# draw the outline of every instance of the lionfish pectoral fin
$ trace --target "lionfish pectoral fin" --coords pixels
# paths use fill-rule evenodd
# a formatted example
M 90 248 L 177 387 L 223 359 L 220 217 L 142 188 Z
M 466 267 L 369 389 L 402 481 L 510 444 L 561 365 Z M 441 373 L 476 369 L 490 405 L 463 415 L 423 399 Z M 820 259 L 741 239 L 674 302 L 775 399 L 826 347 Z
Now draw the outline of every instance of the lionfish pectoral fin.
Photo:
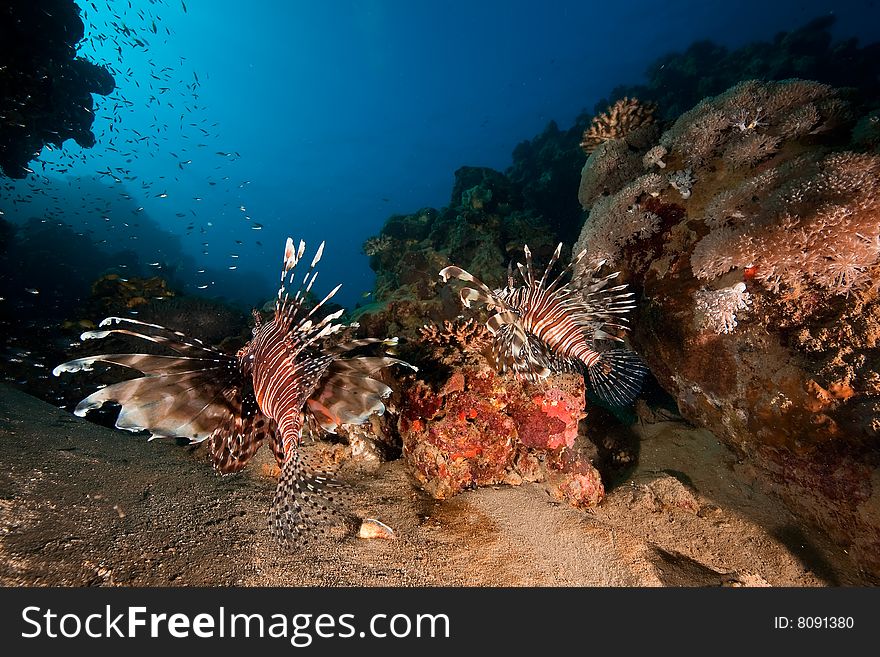
M 330 433 L 335 433 L 338 428 L 342 423 L 341 418 L 336 415 L 326 406 L 316 399 L 307 399 L 307 405 L 321 428 Z
M 468 282 L 474 280 L 474 277 L 468 272 L 457 266 L 447 266 L 438 273 L 444 283 L 449 281 L 450 278 L 454 278 Z
M 440 271 L 439 275 L 443 282 L 447 282 L 452 278 L 462 281 L 474 284 L 476 288 L 465 287 L 460 290 L 460 296 L 462 303 L 465 307 L 470 308 L 470 302 L 477 301 L 492 306 L 503 306 L 493 291 L 481 281 L 467 271 L 455 266 L 448 266 Z
M 334 533 L 335 529 L 341 528 L 346 533 L 351 533 L 357 522 L 354 516 L 344 511 L 343 499 L 350 492 L 346 484 L 334 478 L 332 474 L 311 465 L 298 449 L 284 461 L 269 518 L 270 531 L 280 543 L 296 547 L 313 538 Z
M 83 339 L 100 339 L 113 334 L 124 334 L 164 346 L 183 355 L 171 356 L 136 353 L 103 354 L 71 360 L 57 366 L 53 371 L 57 377 L 66 372 L 90 371 L 96 363 L 121 366 L 140 371 L 144 376 L 119 382 L 101 388 L 84 399 L 76 406 L 74 413 L 81 417 L 108 402 L 119 403 L 120 411 L 116 423 L 117 428 L 135 432 L 143 430 L 149 431 L 153 437 L 179 437 L 195 442 L 202 442 L 220 427 L 241 415 L 243 379 L 236 358 L 198 340 L 162 326 L 119 317 L 108 317 L 99 324 L 102 329 L 83 334 Z
M 587 368 L 587 376 L 595 393 L 605 402 L 615 406 L 626 406 L 632 403 L 639 393 L 645 376 L 649 371 L 638 355 L 627 349 L 612 349 L 601 353 L 598 360 L 592 365 Z

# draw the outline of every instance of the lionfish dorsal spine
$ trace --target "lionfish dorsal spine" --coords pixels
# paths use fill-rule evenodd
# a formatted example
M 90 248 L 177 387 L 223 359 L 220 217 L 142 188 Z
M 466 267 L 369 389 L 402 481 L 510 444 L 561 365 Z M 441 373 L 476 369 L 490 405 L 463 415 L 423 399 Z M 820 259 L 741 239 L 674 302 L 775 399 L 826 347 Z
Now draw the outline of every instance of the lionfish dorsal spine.
M 560 257 L 563 244 L 560 242 L 555 249 L 540 281 L 538 287 L 544 289 L 551 271 Z
M 532 254 L 527 244 L 524 244 L 524 252 L 526 263 L 525 267 L 526 275 L 523 277 L 529 287 L 534 284 L 534 276 L 532 262 Z M 518 267 L 522 273 L 522 270 L 518 262 Z
M 518 271 L 522 279 L 530 289 L 533 283 L 533 279 L 531 270 L 530 265 L 524 265 L 521 263 L 517 262 L 516 265 Z
M 577 266 L 586 255 L 586 249 L 584 249 L 572 259 L 572 261 L 565 267 L 559 273 L 546 288 L 547 293 L 554 292 L 565 285 L 565 278 L 567 274 L 574 271 Z M 551 259 L 551 266 L 548 267 L 545 276 L 549 274 L 550 268 L 555 263 L 558 258 L 558 254 L 554 252 L 554 257 Z M 557 252 L 561 252 L 562 242 L 557 247 Z

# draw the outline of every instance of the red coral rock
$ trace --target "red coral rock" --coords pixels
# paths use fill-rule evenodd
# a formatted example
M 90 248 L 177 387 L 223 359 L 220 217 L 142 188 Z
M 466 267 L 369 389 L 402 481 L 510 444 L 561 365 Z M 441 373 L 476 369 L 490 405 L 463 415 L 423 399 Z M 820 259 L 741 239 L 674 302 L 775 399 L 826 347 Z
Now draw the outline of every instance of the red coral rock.
M 504 481 L 512 465 L 515 451 L 516 427 L 513 421 L 496 406 L 491 398 L 469 390 L 459 390 L 473 375 L 469 372 L 456 372 L 437 394 L 426 393 L 427 386 L 420 383 L 412 388 L 406 400 L 415 402 L 402 416 L 399 425 L 404 447 L 404 454 L 424 488 L 437 499 L 445 499 L 467 488 L 500 483 Z M 417 409 L 431 412 L 419 418 L 412 418 Z
M 584 508 L 594 507 L 604 499 L 605 490 L 599 473 L 589 460 L 574 449 L 564 449 L 552 455 L 548 464 L 552 469 L 547 479 L 547 489 L 551 496 L 558 501 L 565 501 L 574 506 Z
M 578 422 L 583 416 L 584 398 L 582 390 L 579 397 L 557 388 L 552 388 L 533 395 L 529 400 L 515 405 L 510 412 L 518 427 L 518 438 L 523 445 L 534 448 L 552 450 L 572 446 L 578 433 Z
M 542 481 L 548 478 L 548 467 L 552 470 L 551 494 L 576 506 L 594 506 L 603 498 L 604 491 L 598 472 L 572 447 L 578 434 L 578 422 L 584 415 L 584 380 L 577 375 L 555 375 L 539 386 L 496 375 L 489 367 L 462 367 L 455 368 L 437 392 L 423 382 L 417 381 L 405 391 L 398 427 L 403 441 L 405 458 L 425 490 L 438 499 L 448 498 L 467 488 L 503 483 L 517 485 L 525 481 Z

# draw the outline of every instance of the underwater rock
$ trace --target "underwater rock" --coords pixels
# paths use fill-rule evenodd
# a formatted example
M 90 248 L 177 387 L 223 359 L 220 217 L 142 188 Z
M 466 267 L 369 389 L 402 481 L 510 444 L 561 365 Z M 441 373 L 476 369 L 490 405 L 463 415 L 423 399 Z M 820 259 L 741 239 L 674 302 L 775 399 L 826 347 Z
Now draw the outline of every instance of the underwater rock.
M 511 198 L 511 183 L 503 174 L 490 168 L 463 166 L 454 172 L 455 179 L 452 192 L 451 207 L 460 207 L 478 210 L 495 211 L 505 206 L 509 206 Z
M 861 118 L 853 129 L 852 138 L 853 145 L 856 149 L 863 150 L 869 150 L 874 152 L 880 154 L 880 110 L 874 110 Z
M 522 209 L 513 193 L 510 181 L 501 173 L 488 168 L 462 167 L 457 170 L 451 205 L 440 210 L 425 207 L 412 215 L 396 215 L 389 218 L 378 235 L 368 239 L 363 248 L 370 256 L 370 266 L 377 274 L 372 304 L 357 307 L 353 315 L 368 335 L 388 334 L 414 340 L 426 322 L 438 324 L 455 318 L 460 312 L 460 303 L 454 293 L 441 285 L 437 272 L 453 262 L 479 272 L 488 285 L 499 285 L 507 278 L 507 264 L 526 240 L 537 257 L 549 258 L 556 245 L 552 237 L 554 233 L 542 219 Z
M 493 403 L 502 392 L 495 387 L 496 379 L 491 373 L 481 373 L 471 370 L 454 374 L 436 394 L 426 383 L 419 381 L 405 392 L 399 427 L 403 442 L 404 456 L 424 489 L 437 499 L 446 499 L 467 488 L 501 483 L 512 465 L 515 452 L 516 426 L 513 420 Z
M 176 294 L 165 287 L 165 295 L 157 295 L 146 304 L 139 307 L 138 318 L 142 321 L 170 327 L 188 335 L 198 335 L 203 342 L 217 346 L 226 351 L 236 349 L 244 344 L 251 337 L 250 317 L 242 311 L 223 302 L 202 297 Z
M 583 415 L 584 397 L 581 389 L 579 397 L 576 391 L 563 389 L 565 380 L 560 377 L 553 377 L 563 379 L 553 386 L 535 393 L 528 399 L 518 399 L 512 403 L 509 412 L 517 425 L 517 437 L 525 447 L 548 450 L 560 450 L 567 447 L 572 447 L 578 434 L 578 422 Z
M 576 239 L 578 229 L 582 222 L 582 210 L 570 191 L 577 186 L 579 177 L 578 172 L 583 156 L 576 142 L 591 118 L 583 114 L 569 130 L 560 130 L 556 122 L 550 121 L 544 131 L 530 140 L 521 141 L 512 152 L 512 165 L 504 172 L 514 188 L 513 208 L 532 218 L 540 218 L 545 227 L 546 239 L 554 243 L 562 242 L 571 243 Z M 522 240 L 531 245 L 536 241 L 529 236 L 524 236 Z
M 590 198 L 589 215 L 575 249 L 586 248 L 593 259 L 609 259 L 641 300 L 632 321 L 631 340 L 663 388 L 674 396 L 685 419 L 707 428 L 763 472 L 763 479 L 800 515 L 813 521 L 854 552 L 873 572 L 880 572 L 880 487 L 877 483 L 880 389 L 880 156 L 853 151 L 852 129 L 858 114 L 846 94 L 814 81 L 789 80 L 781 82 L 746 81 L 701 102 L 677 119 L 660 138 L 669 171 L 690 171 L 689 194 L 638 173 L 616 190 Z M 608 168 L 597 149 L 584 168 Z
M 43 0 L 38 3 L 19 1 L 4 4 L 0 12 L 0 131 L 0 171 L 13 178 L 24 178 L 29 172 L 28 163 L 38 156 L 44 145 L 50 144 L 60 148 L 66 139 L 73 139 L 84 149 L 96 144 L 92 128 L 94 119 L 92 94 L 108 95 L 115 89 L 115 81 L 106 67 L 96 65 L 76 55 L 77 43 L 83 38 L 84 30 L 79 8 L 73 0 Z
M 571 505 L 580 508 L 589 508 L 597 506 L 605 496 L 605 491 L 601 476 L 588 457 L 580 449 L 565 449 L 549 453 L 547 461 L 545 488 L 553 499 L 559 502 L 566 502 Z
M 150 299 L 173 297 L 175 293 L 168 288 L 166 281 L 160 277 L 141 278 L 137 277 L 125 278 L 113 273 L 102 276 L 91 285 L 92 298 L 102 306 L 102 313 L 107 314 L 122 310 L 135 308 L 142 305 L 146 305 Z
M 422 487 L 436 499 L 446 499 L 466 489 L 503 483 L 517 485 L 525 481 L 545 481 L 548 491 L 556 499 L 581 507 L 596 506 L 604 496 L 604 488 L 598 472 L 575 445 L 578 435 L 578 422 L 584 415 L 584 378 L 578 375 L 555 374 L 539 385 L 499 375 L 491 368 L 480 350 L 484 343 L 467 332 L 469 325 L 462 321 L 459 326 L 448 323 L 444 330 L 425 330 L 423 335 L 432 359 L 439 352 L 445 356 L 444 364 L 450 367 L 447 374 L 432 384 L 418 379 L 404 391 L 398 425 L 403 444 L 403 455 Z M 471 347 L 456 354 L 442 346 L 460 339 Z

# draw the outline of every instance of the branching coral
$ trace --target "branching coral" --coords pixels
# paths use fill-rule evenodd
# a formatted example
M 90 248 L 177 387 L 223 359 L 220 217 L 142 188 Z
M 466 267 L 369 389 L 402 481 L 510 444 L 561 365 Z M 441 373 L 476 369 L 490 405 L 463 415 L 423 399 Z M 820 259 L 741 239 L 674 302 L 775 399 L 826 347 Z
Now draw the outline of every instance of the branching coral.
M 733 188 L 720 191 L 707 205 L 704 214 L 704 222 L 712 228 L 718 228 L 729 223 L 734 224 L 741 223 L 750 213 L 755 214 L 759 208 L 759 200 L 766 191 L 770 189 L 779 180 L 779 172 L 775 169 L 770 169 L 755 176 L 747 178 Z
M 821 117 L 815 105 L 808 103 L 781 120 L 778 125 L 778 133 L 784 140 L 793 139 L 808 134 L 818 126 L 821 120 Z
M 667 149 L 661 145 L 657 145 L 647 151 L 642 161 L 645 168 L 649 169 L 654 166 L 661 168 L 665 168 L 667 166 L 663 159 L 667 154 Z
M 381 235 L 368 238 L 362 245 L 362 250 L 365 255 L 372 256 L 380 253 L 390 248 L 394 240 L 390 237 L 386 235 Z
M 808 80 L 792 79 L 776 83 L 767 83 L 758 87 L 755 83 L 746 93 L 762 96 L 761 103 L 771 122 L 778 123 L 783 115 L 793 116 L 798 113 L 798 109 L 809 104 L 823 101 L 829 99 L 834 93 L 831 86 Z M 749 98 L 748 102 L 755 102 Z M 759 89 L 756 94 L 755 89 Z
M 730 127 L 730 120 L 723 111 L 713 110 L 705 101 L 678 120 L 671 130 L 664 134 L 660 143 L 671 151 L 682 153 L 686 163 L 690 166 L 696 166 L 701 164 L 712 156 L 722 143 L 725 131 Z M 684 126 L 679 128 L 680 123 Z
M 731 141 L 725 149 L 723 155 L 723 159 L 730 167 L 735 168 L 746 166 L 752 166 L 772 156 L 778 149 L 782 138 L 767 134 L 751 133 Z
M 577 198 L 584 209 L 590 209 L 599 197 L 616 194 L 629 181 L 642 173 L 641 159 L 623 140 L 615 140 L 601 144 L 588 159 L 583 169 Z
M 742 263 L 742 256 L 738 247 L 744 235 L 742 230 L 729 227 L 723 227 L 712 232 L 698 242 L 691 255 L 690 260 L 693 273 L 696 278 L 706 280 L 712 280 L 730 271 Z
M 580 145 L 584 152 L 589 155 L 599 145 L 610 140 L 623 138 L 637 130 L 655 122 L 654 114 L 657 106 L 649 103 L 643 103 L 635 98 L 630 99 L 625 97 L 617 101 L 604 112 L 594 117 L 591 125 L 583 134 Z
M 805 171 L 806 178 L 796 179 L 774 200 L 783 207 L 783 216 L 777 220 L 772 214 L 735 228 L 727 227 L 717 228 L 697 243 L 691 256 L 691 265 L 695 276 L 709 281 L 735 268 L 754 269 L 754 276 L 771 292 L 778 293 L 784 288 L 797 293 L 810 283 L 833 294 L 847 294 L 868 282 L 867 270 L 880 261 L 880 157 L 853 153 L 839 153 L 827 157 L 819 164 L 819 172 Z
M 711 290 L 703 287 L 695 293 L 695 318 L 700 329 L 725 334 L 731 333 L 737 325 L 736 314 L 747 309 L 751 303 L 751 296 L 746 289 L 746 284 L 741 282 L 732 286 L 718 290 Z
M 442 325 L 430 324 L 419 328 L 420 341 L 432 349 L 443 351 L 450 350 L 458 350 L 468 352 L 481 352 L 489 346 L 492 338 L 484 322 L 479 322 L 472 318 L 465 319 L 460 317 L 453 321 L 445 320 Z
M 689 167 L 688 169 L 677 171 L 669 174 L 668 178 L 670 185 L 678 191 L 683 199 L 688 199 L 691 195 L 691 191 L 693 186 L 696 181 L 692 171 Z
M 681 116 L 661 138 L 661 142 L 670 152 L 680 154 L 688 166 L 700 166 L 723 150 L 728 164 L 735 167 L 755 163 L 774 153 L 785 141 L 820 131 L 841 120 L 848 112 L 846 103 L 834 96 L 833 90 L 826 85 L 810 81 L 795 79 L 768 83 L 753 80 L 742 82 L 716 97 L 706 99 Z

